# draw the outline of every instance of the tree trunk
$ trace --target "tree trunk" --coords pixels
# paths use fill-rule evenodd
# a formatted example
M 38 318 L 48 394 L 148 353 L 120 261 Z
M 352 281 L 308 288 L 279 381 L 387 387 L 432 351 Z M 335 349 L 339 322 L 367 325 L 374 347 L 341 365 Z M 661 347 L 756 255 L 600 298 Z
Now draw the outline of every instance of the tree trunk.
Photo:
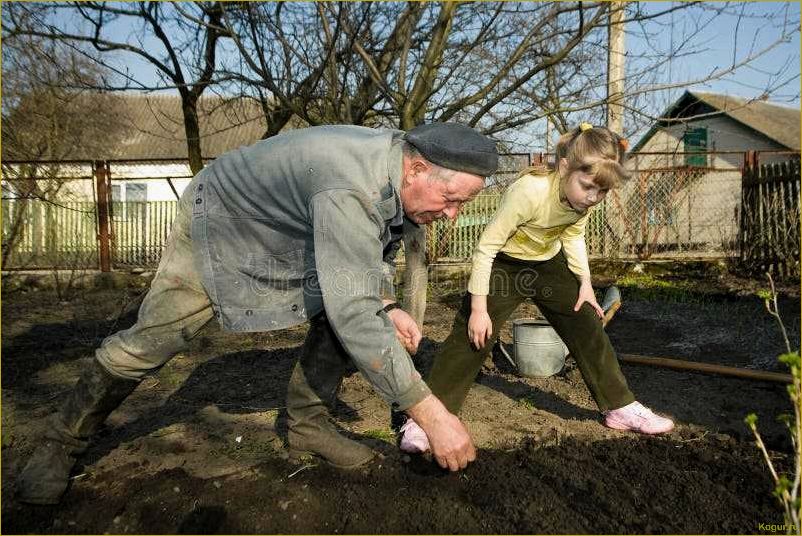
M 182 103 L 185 131 L 187 142 L 188 158 L 191 171 L 193 175 L 199 173 L 204 167 L 201 149 L 199 120 L 198 119 L 197 105 L 198 99 L 192 96 L 186 95 L 182 95 Z
M 403 275 L 404 294 L 403 299 L 404 310 L 410 314 L 422 330 L 423 326 L 427 301 L 428 271 L 428 265 L 426 261 L 426 226 L 417 226 L 405 218 L 403 228 L 403 237 L 405 257 L 405 269 Z

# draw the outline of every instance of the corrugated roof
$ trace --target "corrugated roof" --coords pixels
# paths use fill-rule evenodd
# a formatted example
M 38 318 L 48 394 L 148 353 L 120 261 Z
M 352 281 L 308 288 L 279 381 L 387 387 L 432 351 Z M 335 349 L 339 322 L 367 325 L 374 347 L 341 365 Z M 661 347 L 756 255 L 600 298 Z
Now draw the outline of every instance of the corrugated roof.
M 125 134 L 121 143 L 109 148 L 114 158 L 186 158 L 187 150 L 180 96 L 176 95 L 146 95 L 124 94 L 118 100 L 121 121 Z M 259 104 L 251 99 L 226 99 L 215 96 L 201 98 L 198 107 L 201 138 L 201 150 L 204 157 L 215 157 L 234 148 L 251 144 L 260 139 L 266 130 L 266 122 Z M 97 154 L 96 159 L 105 157 Z
M 688 92 L 701 101 L 725 113 L 734 119 L 788 148 L 794 150 L 800 150 L 800 109 L 785 106 L 762 100 L 752 100 L 713 93 L 701 92 Z
M 692 117 L 699 112 L 691 106 L 696 102 L 702 103 L 722 113 L 790 150 L 799 150 L 801 142 L 800 137 L 800 109 L 786 106 L 763 100 L 747 99 L 714 93 L 691 91 L 687 91 L 660 116 L 668 118 L 681 118 L 685 115 Z M 633 147 L 632 152 L 637 152 L 665 122 L 659 121 Z
M 70 110 L 60 120 L 69 121 L 71 117 L 93 116 L 85 125 L 74 122 L 63 126 L 68 130 L 73 128 L 65 142 L 69 145 L 58 152 L 58 156 L 49 153 L 41 155 L 43 159 L 64 158 L 75 160 L 118 159 L 187 159 L 187 146 L 180 97 L 176 95 L 154 95 L 126 93 L 118 94 L 86 92 L 64 100 L 63 106 Z M 258 101 L 245 98 L 226 99 L 218 96 L 209 96 L 200 98 L 198 106 L 202 156 L 215 157 L 227 151 L 259 141 L 266 131 L 266 121 Z M 38 143 L 43 136 L 41 121 L 25 121 L 21 115 L 13 124 L 16 129 L 32 129 L 28 137 L 23 132 L 14 137 L 21 140 L 30 139 L 29 143 Z M 3 158 L 10 158 L 8 145 L 3 144 Z M 298 121 L 292 121 L 296 129 Z M 37 113 L 27 111 L 21 113 Z

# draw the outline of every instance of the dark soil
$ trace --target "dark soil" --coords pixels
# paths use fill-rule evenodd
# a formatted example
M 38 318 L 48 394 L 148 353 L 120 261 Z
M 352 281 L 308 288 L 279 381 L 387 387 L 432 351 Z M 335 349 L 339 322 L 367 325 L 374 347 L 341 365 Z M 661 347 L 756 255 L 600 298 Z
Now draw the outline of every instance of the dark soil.
M 229 334 L 210 324 L 191 346 L 143 384 L 114 414 L 85 457 L 61 506 L 29 507 L 13 500 L 14 479 L 32 451 L 44 416 L 55 410 L 102 337 L 134 321 L 117 317 L 133 295 L 118 290 L 89 292 L 65 304 L 46 291 L 4 295 L 2 345 L 2 533 L 126 533 L 757 533 L 761 524 L 782 524 L 782 513 L 771 493 L 773 484 L 742 418 L 754 411 L 775 462 L 787 467 L 790 449 L 786 433 L 775 417 L 791 410 L 783 385 L 624 364 L 623 370 L 640 401 L 678 420 L 677 429 L 663 438 L 644 437 L 605 429 L 578 371 L 570 366 L 559 376 L 545 379 L 520 378 L 502 358 L 487 361 L 462 415 L 480 449 L 477 461 L 459 474 L 446 474 L 425 458 L 402 456 L 393 445 L 387 408 L 358 374 L 346 379 L 335 414 L 345 433 L 371 444 L 381 455 L 369 467 L 353 471 L 339 471 L 323 464 L 295 465 L 286 460 L 284 387 L 305 334 L 305 327 L 265 334 Z M 774 370 L 780 335 L 756 298 L 736 295 L 679 303 L 624 294 L 624 306 L 609 327 L 610 337 L 619 352 L 687 359 Z M 429 305 L 424 342 L 415 362 L 425 371 L 449 329 L 460 296 L 444 296 Z M 788 326 L 799 326 L 799 298 L 785 297 L 781 305 Z M 523 306 L 517 316 L 533 316 L 535 308 Z M 798 342 L 798 327 L 789 334 Z M 501 336 L 510 341 L 509 326 Z

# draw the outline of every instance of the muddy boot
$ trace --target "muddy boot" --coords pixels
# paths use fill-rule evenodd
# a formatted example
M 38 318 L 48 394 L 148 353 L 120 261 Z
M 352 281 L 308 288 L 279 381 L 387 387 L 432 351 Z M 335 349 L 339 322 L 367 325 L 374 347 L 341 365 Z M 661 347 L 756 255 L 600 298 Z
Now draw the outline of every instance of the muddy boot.
M 107 417 L 138 385 L 139 381 L 122 379 L 110 375 L 95 359 L 83 372 L 76 385 L 67 398 L 60 412 L 51 416 L 47 419 L 45 432 L 31 458 L 18 477 L 16 493 L 18 501 L 33 504 L 57 504 L 68 486 L 70 474 L 78 458 L 87 448 L 90 436 L 98 430 Z
M 313 318 L 301 356 L 294 369 L 288 385 L 287 398 L 289 455 L 293 459 L 299 460 L 307 456 L 319 456 L 337 468 L 354 468 L 369 462 L 374 456 L 374 452 L 367 446 L 347 438 L 340 434 L 332 421 L 329 409 L 334 406 L 337 391 L 347 370 L 347 357 L 323 315 Z

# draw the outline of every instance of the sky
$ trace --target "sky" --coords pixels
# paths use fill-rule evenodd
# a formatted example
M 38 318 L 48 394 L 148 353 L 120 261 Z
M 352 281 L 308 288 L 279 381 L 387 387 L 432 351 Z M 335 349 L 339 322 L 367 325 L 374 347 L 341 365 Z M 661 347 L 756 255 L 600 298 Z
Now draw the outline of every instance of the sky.
M 778 45 L 735 73 L 717 79 L 696 83 L 690 86 L 661 91 L 649 99 L 650 113 L 655 116 L 665 109 L 687 89 L 722 93 L 749 98 L 756 98 L 767 88 L 771 88 L 770 100 L 790 106 L 800 107 L 800 47 L 799 32 L 800 4 L 796 2 L 748 2 L 728 4 L 726 13 L 714 12 L 716 8 L 725 8 L 725 3 L 707 3 L 703 12 L 678 11 L 672 18 L 662 18 L 660 24 L 650 24 L 645 31 L 634 23 L 626 27 L 626 46 L 629 56 L 636 57 L 656 51 L 672 50 L 681 44 L 689 54 L 676 57 L 657 70 L 658 82 L 663 84 L 701 80 L 713 73 L 728 68 L 732 63 L 771 46 L 779 37 L 780 29 L 771 25 L 762 17 L 768 14 L 786 12 L 796 30 L 787 41 Z M 523 130 L 518 138 L 507 140 L 521 149 L 528 148 L 534 150 L 541 144 L 546 130 L 544 122 Z M 126 55 L 125 65 L 136 78 L 155 85 L 154 67 L 130 55 Z M 679 2 L 649 2 L 644 4 L 646 10 L 656 12 L 675 6 Z M 698 23 L 706 23 L 705 29 L 688 42 L 684 39 Z M 627 70 L 638 68 L 637 61 L 627 63 Z M 635 139 L 646 130 L 643 126 L 631 136 Z M 748 15 L 739 20 L 736 14 L 742 11 Z M 781 66 L 785 66 L 784 73 L 776 74 Z M 131 30 L 121 27 L 118 31 L 125 32 Z M 585 118 L 575 117 L 577 122 Z
M 788 9 L 789 20 L 796 21 L 796 31 L 787 43 L 780 44 L 734 74 L 721 79 L 693 85 L 690 89 L 724 93 L 749 98 L 760 94 L 768 85 L 775 86 L 771 100 L 798 107 L 800 102 L 800 47 L 799 32 L 800 4 L 796 2 L 748 2 L 746 6 L 752 15 L 765 15 Z M 759 51 L 771 46 L 780 37 L 780 29 L 769 26 L 764 19 L 751 17 L 740 20 L 733 14 L 720 14 L 699 41 L 700 53 L 686 58 L 678 58 L 671 63 L 671 79 L 683 81 L 703 78 L 713 71 L 726 68 L 733 64 L 733 53 L 740 59 L 750 55 L 750 50 Z M 682 13 L 674 18 L 673 32 L 668 28 L 651 38 L 663 49 L 668 49 L 673 39 L 678 40 L 693 24 Z M 627 47 L 633 50 L 644 50 L 649 44 L 634 28 L 629 28 Z M 652 10 L 666 9 L 677 2 L 655 2 L 647 5 Z M 785 63 L 789 63 L 789 70 L 784 76 L 777 78 L 772 73 Z M 678 97 L 685 89 L 670 90 L 670 101 Z M 742 4 L 734 4 L 728 11 L 738 12 Z M 670 79 L 666 68 L 665 79 Z

